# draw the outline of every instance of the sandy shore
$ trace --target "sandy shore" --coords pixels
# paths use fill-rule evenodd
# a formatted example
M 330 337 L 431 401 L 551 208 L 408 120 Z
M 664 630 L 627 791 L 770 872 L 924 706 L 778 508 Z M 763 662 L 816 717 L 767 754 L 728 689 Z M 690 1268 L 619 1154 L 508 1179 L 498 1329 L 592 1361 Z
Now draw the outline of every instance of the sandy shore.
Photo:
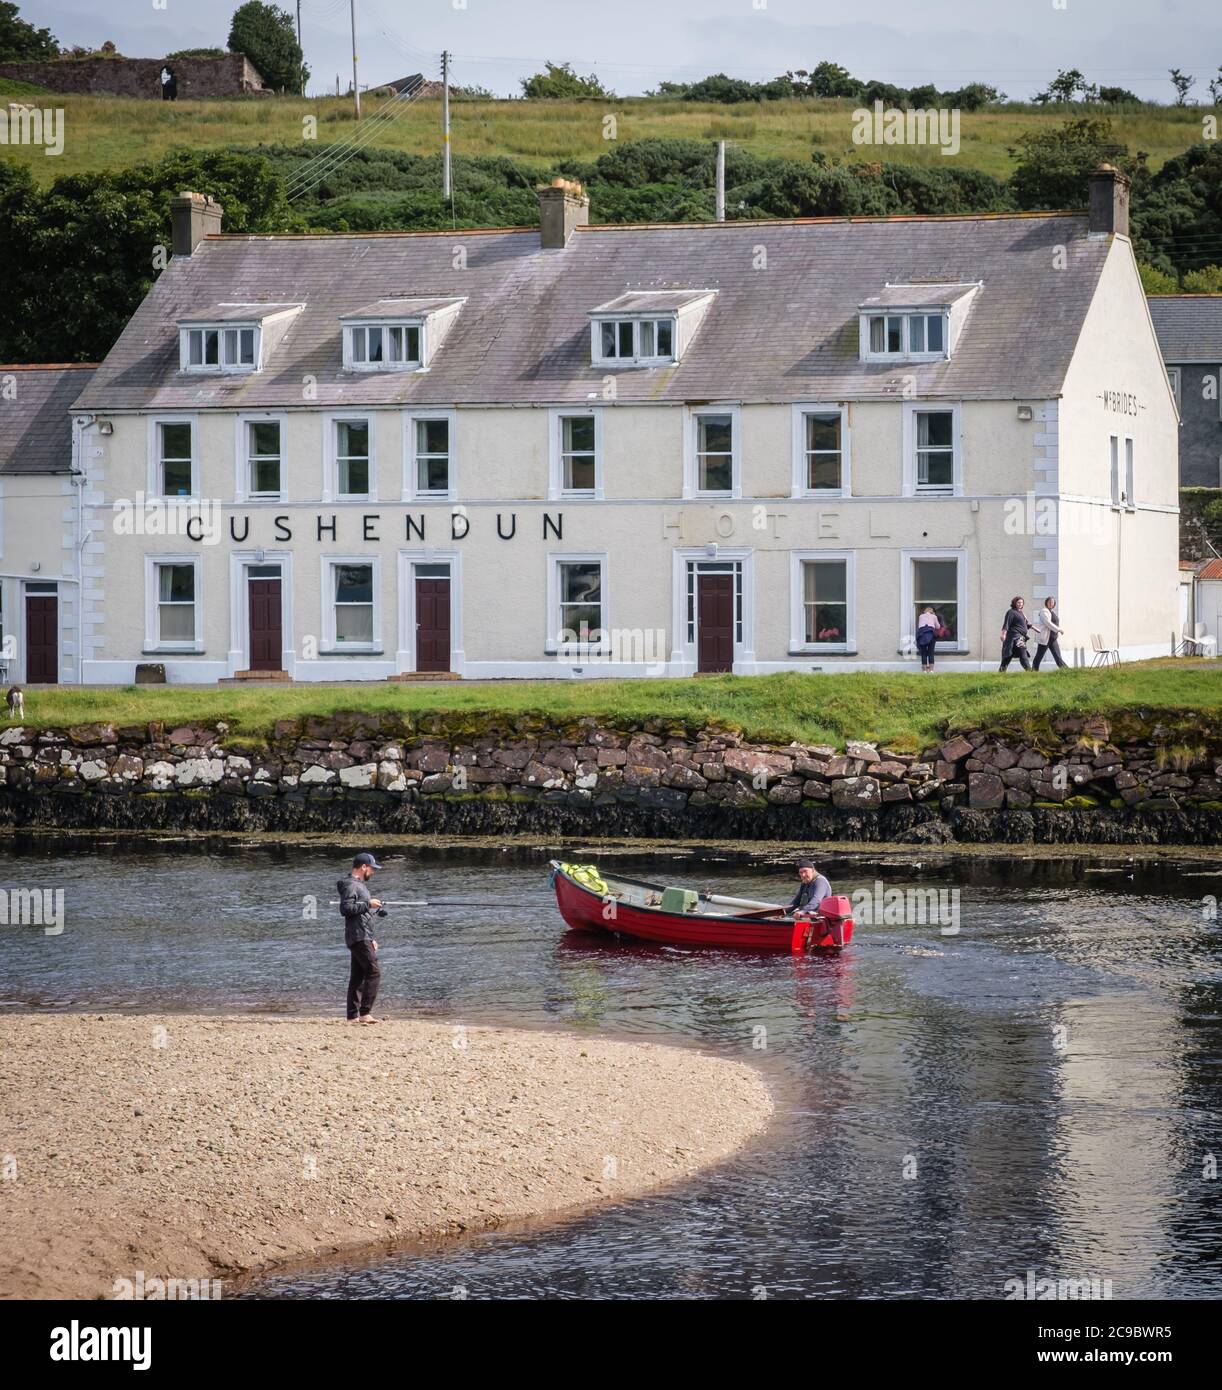
M 688 1176 L 726 1157 L 766 1126 L 773 1107 L 765 1082 L 754 1068 L 681 1049 L 540 1033 L 395 1020 L 366 1028 L 329 1020 L 170 1016 L 22 1015 L 0 1018 L 0 1181 L 0 1297 L 114 1297 L 115 1280 L 228 1278 L 319 1255 L 474 1230 L 632 1196 Z

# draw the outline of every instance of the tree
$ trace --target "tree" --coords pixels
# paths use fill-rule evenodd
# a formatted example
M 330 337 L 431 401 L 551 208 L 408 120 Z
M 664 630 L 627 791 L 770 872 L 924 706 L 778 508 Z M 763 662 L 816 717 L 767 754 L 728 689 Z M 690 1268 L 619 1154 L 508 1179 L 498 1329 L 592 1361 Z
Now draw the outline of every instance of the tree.
M 304 92 L 309 73 L 304 64 L 302 50 L 297 41 L 293 18 L 288 12 L 261 0 L 249 0 L 234 12 L 228 42 L 229 51 L 245 55 L 272 89 L 280 91 Z
M 1100 102 L 1108 105 L 1131 104 L 1139 104 L 1141 99 L 1135 94 L 1128 90 L 1121 87 L 1104 86 L 1099 88 L 1098 97 Z
M 1186 272 L 1182 278 L 1182 289 L 1186 292 L 1215 294 L 1222 293 L 1222 268 L 1215 263 L 1196 270 Z
M 24 61 L 56 58 L 59 53 L 59 45 L 47 28 L 38 29 L 19 17 L 17 4 L 5 0 L 0 5 L 0 61 Z
M 810 76 L 810 89 L 814 95 L 827 98 L 849 97 L 858 98 L 864 86 L 839 64 L 824 60 L 817 64 Z
M 1088 203 L 1088 175 L 1101 163 L 1108 162 L 1120 168 L 1139 184 L 1145 173 L 1146 154 L 1131 155 L 1126 147 L 1115 139 L 1110 122 L 1099 118 L 1085 118 L 1071 121 L 1051 131 L 1034 131 L 1023 136 L 1009 153 L 1019 161 L 1010 180 L 1010 187 L 1018 206 L 1024 210 L 1080 208 Z
M 1222 67 L 1220 67 L 1217 75 L 1209 80 L 1208 86 L 1213 104 L 1217 106 L 1222 98 Z
M 521 80 L 524 97 L 530 99 L 557 99 L 570 100 L 588 98 L 614 99 L 615 94 L 606 88 L 595 74 L 583 76 L 577 74 L 569 63 L 556 64 L 545 62 L 546 71 Z
M 1176 92 L 1176 104 L 1182 106 L 1186 104 L 1188 93 L 1196 81 L 1195 77 L 1183 74 L 1178 68 L 1172 68 L 1169 72 L 1171 82 Z
M 1178 292 L 1179 285 L 1175 275 L 1140 261 L 1138 267 L 1143 290 L 1147 295 L 1174 294 Z
M 1075 68 L 1068 70 L 1059 70 L 1057 75 L 1043 92 L 1036 94 L 1034 101 L 1040 104 L 1062 104 L 1072 102 L 1076 94 L 1081 95 L 1084 100 L 1090 99 L 1088 93 L 1093 90 L 1080 70 Z

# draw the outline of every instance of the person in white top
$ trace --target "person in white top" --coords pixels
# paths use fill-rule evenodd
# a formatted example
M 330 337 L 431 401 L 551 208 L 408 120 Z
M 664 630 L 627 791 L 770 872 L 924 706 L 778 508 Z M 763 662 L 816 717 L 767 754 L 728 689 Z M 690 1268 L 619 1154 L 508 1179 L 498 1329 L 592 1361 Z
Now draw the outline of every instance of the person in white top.
M 1063 660 L 1059 645 L 1059 637 L 1062 630 L 1056 606 L 1056 597 L 1050 596 L 1045 599 L 1043 607 L 1038 610 L 1036 621 L 1037 635 L 1037 650 L 1034 660 L 1034 669 L 1038 670 L 1045 655 L 1051 652 L 1058 668 L 1065 669 L 1068 664 Z

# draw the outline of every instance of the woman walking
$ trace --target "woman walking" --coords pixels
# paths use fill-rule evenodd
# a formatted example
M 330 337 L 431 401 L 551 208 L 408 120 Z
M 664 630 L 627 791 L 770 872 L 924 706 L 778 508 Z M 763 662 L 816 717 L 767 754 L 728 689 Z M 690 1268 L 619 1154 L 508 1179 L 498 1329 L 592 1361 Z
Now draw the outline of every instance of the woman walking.
M 1018 657 L 1023 670 L 1031 670 L 1031 663 L 1026 644 L 1029 631 L 1029 625 L 1024 612 L 1024 598 L 1015 595 L 1005 617 L 1001 634 L 1002 652 L 999 671 L 1005 672 L 1014 656 Z
M 1045 599 L 1044 605 L 1038 614 L 1037 649 L 1034 661 L 1034 669 L 1038 671 L 1045 656 L 1050 652 L 1056 663 L 1057 668 L 1066 669 L 1067 663 L 1063 660 L 1059 645 L 1059 637 L 1062 631 L 1056 606 L 1056 597 L 1050 596 Z
M 932 672 L 934 668 L 935 647 L 941 625 L 940 620 L 931 606 L 926 606 L 919 617 L 915 636 L 916 644 L 921 660 L 922 673 Z

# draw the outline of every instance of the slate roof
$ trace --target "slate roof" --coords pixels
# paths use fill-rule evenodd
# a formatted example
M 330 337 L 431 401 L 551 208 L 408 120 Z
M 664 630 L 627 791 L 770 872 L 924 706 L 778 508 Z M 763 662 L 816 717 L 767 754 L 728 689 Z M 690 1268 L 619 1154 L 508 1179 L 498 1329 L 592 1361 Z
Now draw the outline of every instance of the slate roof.
M 184 324 L 241 323 L 261 322 L 273 316 L 301 308 L 300 303 L 234 303 L 230 302 L 206 306 L 183 315 L 180 322 Z
M 1164 359 L 1168 363 L 1222 362 L 1222 295 L 1200 294 L 1148 296 L 1150 310 Z
M 960 285 L 907 284 L 903 285 L 889 285 L 878 294 L 869 296 L 861 305 L 862 309 L 948 307 L 970 294 L 978 287 L 972 284 Z
M 71 471 L 71 413 L 74 401 L 97 368 L 91 365 L 22 366 L 0 366 L 0 385 L 7 385 L 6 378 L 13 378 L 13 394 L 10 399 L 8 390 L 0 388 L 0 475 L 58 473 Z
M 1085 216 L 1029 215 L 580 227 L 564 249 L 541 250 L 538 229 L 317 236 L 224 235 L 203 240 L 192 257 L 172 258 L 79 400 L 88 409 L 282 408 L 301 405 L 304 376 L 317 382 L 313 406 L 577 403 L 602 390 L 605 369 L 590 362 L 589 312 L 625 293 L 700 288 L 718 291 L 681 363 L 616 371 L 618 402 L 831 400 L 897 396 L 911 377 L 919 396 L 1008 400 L 1057 396 L 1112 240 L 1088 236 Z M 893 283 L 980 283 L 952 360 L 896 364 L 858 361 L 858 304 Z M 343 371 L 340 318 L 380 298 L 466 297 L 466 302 L 428 370 L 409 373 Z M 241 300 L 306 303 L 256 375 L 181 375 L 175 323 L 198 307 Z M 1067 250 L 1065 269 L 1057 269 L 1059 246 Z

